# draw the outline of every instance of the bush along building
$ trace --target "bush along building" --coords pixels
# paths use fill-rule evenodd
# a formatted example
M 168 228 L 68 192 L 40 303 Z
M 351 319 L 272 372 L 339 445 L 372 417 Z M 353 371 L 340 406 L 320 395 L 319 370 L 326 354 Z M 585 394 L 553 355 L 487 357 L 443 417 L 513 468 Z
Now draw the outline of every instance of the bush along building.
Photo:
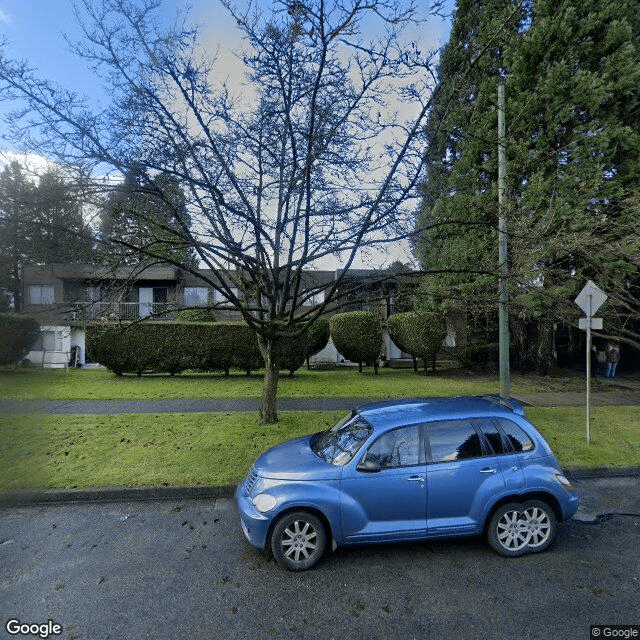
M 87 351 L 87 327 L 106 324 L 127 324 L 145 320 L 140 324 L 211 320 L 226 323 L 242 323 L 242 317 L 226 297 L 209 286 L 197 275 L 168 264 L 143 265 L 109 268 L 86 264 L 50 264 L 25 267 L 23 283 L 24 315 L 37 319 L 41 328 L 40 335 L 22 364 L 50 368 L 60 368 L 70 366 L 87 366 L 99 362 L 97 355 Z M 366 270 L 352 270 L 346 283 L 347 295 L 339 293 L 337 301 L 327 307 L 327 316 L 347 311 L 361 310 L 375 313 L 380 319 L 384 336 L 380 357 L 383 362 L 392 364 L 411 359 L 410 355 L 402 351 L 389 337 L 385 322 L 389 315 L 402 310 L 396 306 L 394 284 L 380 285 L 380 273 Z M 334 271 L 310 270 L 303 284 L 307 289 L 320 292 L 310 298 L 310 304 L 317 304 L 323 301 L 322 287 L 331 285 L 336 275 Z M 335 348 L 331 340 L 322 350 L 311 357 L 311 363 L 349 363 Z M 229 272 L 229 291 L 234 295 L 244 295 L 232 284 L 237 281 L 235 273 Z M 450 329 L 446 343 L 455 345 L 455 332 Z M 228 365 L 213 366 L 210 360 L 207 367 L 226 370 Z M 211 272 L 201 271 L 204 278 Z

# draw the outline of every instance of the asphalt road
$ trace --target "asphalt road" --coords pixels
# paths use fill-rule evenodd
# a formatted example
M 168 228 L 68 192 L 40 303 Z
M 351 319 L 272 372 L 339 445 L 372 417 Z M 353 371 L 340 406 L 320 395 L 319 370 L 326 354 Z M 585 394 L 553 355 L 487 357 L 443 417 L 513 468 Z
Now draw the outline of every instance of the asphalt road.
M 640 477 L 611 479 L 582 479 L 577 482 L 584 503 L 576 519 L 560 526 L 556 544 L 546 553 L 514 560 L 497 557 L 481 539 L 346 549 L 330 554 L 311 572 L 290 574 L 249 546 L 242 536 L 234 503 L 226 498 L 203 500 L 174 499 L 153 501 L 7 506 L 0 510 L 0 638 L 40 637 L 9 635 L 5 622 L 15 618 L 23 624 L 60 624 L 63 633 L 52 638 L 99 640 L 107 639 L 208 640 L 223 638 L 386 639 L 588 639 L 590 624 L 640 623 Z

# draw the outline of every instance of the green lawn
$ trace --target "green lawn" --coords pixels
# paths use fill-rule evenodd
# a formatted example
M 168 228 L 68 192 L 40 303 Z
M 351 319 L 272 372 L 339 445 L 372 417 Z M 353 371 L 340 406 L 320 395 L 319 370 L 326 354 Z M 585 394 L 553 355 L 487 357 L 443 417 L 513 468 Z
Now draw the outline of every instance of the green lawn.
M 0 434 L 3 444 L 0 454 L 0 490 L 7 491 L 36 487 L 62 488 L 116 486 L 190 485 L 199 484 L 216 486 L 235 483 L 244 476 L 256 456 L 271 445 L 295 436 L 322 429 L 334 423 L 342 414 L 329 412 L 282 413 L 277 426 L 258 425 L 255 415 L 243 413 L 107 415 L 0 416 Z M 591 445 L 585 443 L 584 410 L 579 408 L 529 409 L 526 413 L 541 429 L 565 467 L 588 466 L 621 466 L 640 465 L 640 407 L 596 407 L 592 409 Z
M 26 370 L 0 369 L 0 399 L 92 400 L 108 400 L 200 398 L 216 397 L 225 398 L 259 398 L 262 391 L 262 378 L 260 374 L 248 376 L 238 373 L 231 375 L 186 373 L 171 379 L 168 375 L 124 376 L 120 378 L 105 370 Z M 376 377 L 370 367 L 361 374 L 354 368 L 344 367 L 328 370 L 299 370 L 293 378 L 282 377 L 279 386 L 279 397 L 367 397 L 374 398 L 440 395 L 499 394 L 498 375 L 473 375 L 457 369 L 426 375 L 407 369 L 382 368 Z M 584 378 L 580 376 L 545 377 L 515 374 L 511 377 L 513 394 L 557 391 L 584 391 Z M 594 381 L 594 391 L 609 390 L 610 386 Z
M 254 413 L 105 415 L 0 415 L 0 490 L 7 491 L 33 487 L 69 488 L 80 487 L 207 484 L 211 485 L 233 484 L 242 478 L 259 452 L 285 439 L 327 427 L 338 419 L 340 413 L 280 413 L 280 423 L 274 426 L 260 426 Z M 1 369 L 0 374 L 0 400 L 53 400 L 193 398 L 206 397 L 237 398 L 260 397 L 262 376 L 186 374 L 173 378 L 166 376 L 116 376 L 104 370 L 25 370 Z M 585 441 L 584 408 L 528 409 L 527 413 L 540 428 L 565 467 L 640 465 L 640 407 L 593 407 L 590 446 Z M 377 377 L 370 369 L 361 374 L 351 367 L 331 370 L 300 370 L 293 378 L 283 377 L 279 389 L 280 397 L 356 397 L 369 398 L 498 393 L 498 376 L 472 375 L 459 370 L 426 375 L 409 370 L 382 369 Z M 513 375 L 512 393 L 563 391 L 584 391 L 584 379 L 579 376 L 542 377 Z M 594 382 L 594 390 L 607 390 L 611 387 Z

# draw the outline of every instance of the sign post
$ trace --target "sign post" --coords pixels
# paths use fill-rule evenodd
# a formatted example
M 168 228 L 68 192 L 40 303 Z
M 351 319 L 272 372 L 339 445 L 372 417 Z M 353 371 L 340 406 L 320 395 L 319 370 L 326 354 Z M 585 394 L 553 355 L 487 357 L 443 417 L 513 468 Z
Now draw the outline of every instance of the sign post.
M 579 325 L 580 329 L 586 330 L 586 441 L 590 444 L 590 393 L 591 371 L 591 353 L 592 349 L 591 340 L 591 329 L 602 329 L 602 318 L 593 318 L 593 316 L 604 303 L 608 296 L 594 283 L 590 279 L 575 300 L 575 303 L 582 309 L 587 318 L 580 318 Z

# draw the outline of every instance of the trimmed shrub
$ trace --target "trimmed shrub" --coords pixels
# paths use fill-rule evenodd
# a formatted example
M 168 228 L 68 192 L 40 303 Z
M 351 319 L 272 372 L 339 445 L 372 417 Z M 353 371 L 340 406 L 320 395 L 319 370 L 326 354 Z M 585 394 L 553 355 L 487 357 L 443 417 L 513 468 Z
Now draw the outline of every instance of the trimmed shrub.
M 3 313 L 0 317 L 0 365 L 13 364 L 28 354 L 40 334 L 40 327 L 37 321 L 33 319 Z
M 245 323 L 239 322 L 240 323 L 217 324 L 216 327 L 227 327 L 225 334 L 224 345 L 221 344 L 221 338 L 217 337 L 215 349 L 220 350 L 222 346 L 225 356 L 230 356 L 232 367 L 243 370 L 249 375 L 252 371 L 263 367 L 264 363 L 255 332 Z
M 304 364 L 306 357 L 305 357 L 308 341 L 308 336 L 307 334 L 293 338 L 282 338 L 280 345 L 280 360 L 281 370 L 287 370 L 292 377 L 294 372 Z
M 373 364 L 375 373 L 378 374 L 378 360 L 380 356 L 383 344 L 383 337 L 380 319 L 374 312 L 356 311 L 337 314 L 330 318 L 330 334 L 337 351 L 347 359 L 358 363 L 360 373 L 364 364 Z
M 387 321 L 387 327 L 391 339 L 398 348 L 411 355 L 415 363 L 418 358 L 423 360 L 425 373 L 430 362 L 435 372 L 435 359 L 446 335 L 446 316 L 436 312 L 426 312 L 422 313 L 409 312 L 391 315 Z
M 126 326 L 116 325 L 91 325 L 86 327 L 86 345 L 87 353 L 91 359 L 102 364 L 119 376 L 126 372 L 133 372 L 141 375 L 143 371 L 154 368 L 155 364 L 153 356 L 156 348 L 150 336 L 151 332 L 142 328 L 152 324 L 135 324 Z
M 241 369 L 248 374 L 264 365 L 255 332 L 245 323 L 230 323 L 147 322 L 127 325 L 92 325 L 87 327 L 86 334 L 87 352 L 93 360 L 99 362 L 118 375 L 125 373 L 135 373 L 139 375 L 148 370 L 167 372 L 172 376 L 186 369 L 224 371 L 227 376 L 231 368 Z M 304 363 L 306 339 L 302 337 L 282 341 L 282 368 L 292 373 Z
M 216 322 L 216 318 L 215 314 L 212 310 L 205 308 L 190 308 L 179 311 L 176 318 L 176 322 L 205 323 Z
M 309 359 L 324 349 L 328 343 L 330 338 L 330 326 L 329 319 L 325 316 L 320 316 L 308 329 L 306 340 L 305 352 L 304 356 L 307 363 L 307 368 L 309 368 Z

